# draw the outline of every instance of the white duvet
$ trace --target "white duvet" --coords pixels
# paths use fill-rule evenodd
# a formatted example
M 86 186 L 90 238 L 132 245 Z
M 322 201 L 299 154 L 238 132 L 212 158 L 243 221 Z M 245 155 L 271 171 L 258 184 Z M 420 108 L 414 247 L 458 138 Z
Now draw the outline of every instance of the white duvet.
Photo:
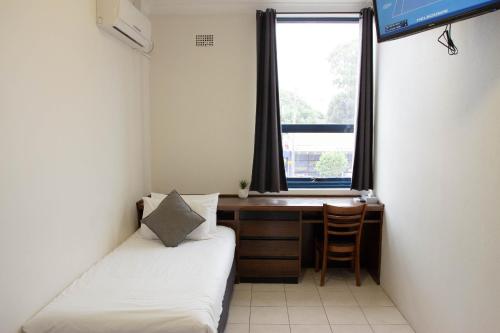
M 230 228 L 218 226 L 216 235 L 212 239 L 196 241 L 186 241 L 175 248 L 168 248 L 162 245 L 160 241 L 143 239 L 137 232 L 111 253 L 95 265 L 23 326 L 25 333 L 161 333 L 216 333 L 221 312 L 226 283 L 232 265 L 235 246 L 235 234 Z

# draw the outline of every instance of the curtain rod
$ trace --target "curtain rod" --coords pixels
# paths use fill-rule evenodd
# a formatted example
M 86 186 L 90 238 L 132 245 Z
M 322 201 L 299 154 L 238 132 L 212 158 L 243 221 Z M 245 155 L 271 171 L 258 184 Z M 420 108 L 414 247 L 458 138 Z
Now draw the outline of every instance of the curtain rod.
M 276 14 L 355 14 L 359 15 L 362 13 L 359 11 L 357 12 L 276 12 Z

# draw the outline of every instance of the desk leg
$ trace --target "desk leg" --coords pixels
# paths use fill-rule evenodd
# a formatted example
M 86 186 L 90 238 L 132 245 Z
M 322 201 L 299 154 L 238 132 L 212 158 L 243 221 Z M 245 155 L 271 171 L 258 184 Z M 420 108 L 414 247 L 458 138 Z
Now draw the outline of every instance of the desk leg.
M 361 246 L 361 261 L 362 265 L 368 272 L 376 283 L 380 285 L 380 275 L 381 253 L 382 223 L 376 223 L 374 224 L 365 224 L 363 229 L 363 234 Z

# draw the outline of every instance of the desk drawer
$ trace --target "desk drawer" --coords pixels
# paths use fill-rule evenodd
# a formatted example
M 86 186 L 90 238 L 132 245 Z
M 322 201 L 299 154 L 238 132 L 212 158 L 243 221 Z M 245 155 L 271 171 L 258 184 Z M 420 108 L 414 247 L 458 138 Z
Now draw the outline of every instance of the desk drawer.
M 273 238 L 277 239 L 284 238 L 299 238 L 300 230 L 300 223 L 297 221 L 261 220 L 241 220 L 240 223 L 240 237 L 254 237 Z
M 297 277 L 299 273 L 299 260 L 285 260 L 263 259 L 239 259 L 239 266 L 238 268 L 240 277 Z
M 243 257 L 295 257 L 295 258 L 299 256 L 299 242 L 296 240 L 240 240 L 240 250 L 239 255 Z

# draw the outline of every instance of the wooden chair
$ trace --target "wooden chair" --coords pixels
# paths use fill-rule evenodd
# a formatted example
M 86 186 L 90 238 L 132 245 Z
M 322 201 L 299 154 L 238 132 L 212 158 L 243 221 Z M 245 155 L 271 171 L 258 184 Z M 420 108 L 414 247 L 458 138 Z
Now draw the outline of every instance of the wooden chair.
M 360 287 L 360 244 L 362 231 L 366 210 L 366 204 L 350 207 L 340 207 L 323 204 L 323 240 L 316 240 L 316 251 L 315 266 L 316 272 L 319 271 L 320 259 L 320 254 L 322 254 L 321 286 L 324 286 L 326 270 L 327 270 L 328 261 L 350 261 L 354 268 L 356 279 L 356 285 Z

